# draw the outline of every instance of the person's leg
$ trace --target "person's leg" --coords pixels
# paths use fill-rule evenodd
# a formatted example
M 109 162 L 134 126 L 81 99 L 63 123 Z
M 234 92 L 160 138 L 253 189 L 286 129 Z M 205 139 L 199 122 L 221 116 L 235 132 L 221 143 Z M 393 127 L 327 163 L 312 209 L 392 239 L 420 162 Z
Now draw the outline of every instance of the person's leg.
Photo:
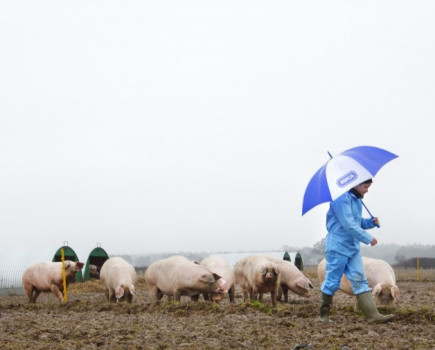
M 325 252 L 326 264 L 326 268 L 325 279 L 321 287 L 322 294 L 321 298 L 320 315 L 319 320 L 323 322 L 329 322 L 330 309 L 332 305 L 332 299 L 335 292 L 339 289 L 341 278 L 344 272 L 347 262 L 348 258 L 341 254 L 334 252 Z
M 344 272 L 351 284 L 353 293 L 356 295 L 366 292 L 370 292 L 371 288 L 369 286 L 364 270 L 361 253 L 359 252 L 355 256 L 349 259 L 345 268 Z
M 393 318 L 393 315 L 383 315 L 379 314 L 372 295 L 364 271 L 361 254 L 359 253 L 349 260 L 345 270 L 346 277 L 348 278 L 352 285 L 352 289 L 357 298 L 359 307 L 364 314 L 368 322 L 376 322 L 380 323 L 387 322 Z

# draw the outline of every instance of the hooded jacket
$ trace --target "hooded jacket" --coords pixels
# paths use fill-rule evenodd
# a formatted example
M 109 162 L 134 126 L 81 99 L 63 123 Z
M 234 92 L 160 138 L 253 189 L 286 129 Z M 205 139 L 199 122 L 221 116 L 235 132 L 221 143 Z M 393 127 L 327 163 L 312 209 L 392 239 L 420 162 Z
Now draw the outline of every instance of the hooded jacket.
M 346 192 L 338 198 L 330 203 L 330 208 L 327 214 L 326 226 L 328 231 L 325 244 L 326 251 L 334 251 L 347 256 L 352 257 L 360 251 L 360 242 L 368 245 L 373 240 L 373 236 L 364 230 L 375 227 L 372 219 L 362 219 L 362 204 L 361 199 L 351 192 Z

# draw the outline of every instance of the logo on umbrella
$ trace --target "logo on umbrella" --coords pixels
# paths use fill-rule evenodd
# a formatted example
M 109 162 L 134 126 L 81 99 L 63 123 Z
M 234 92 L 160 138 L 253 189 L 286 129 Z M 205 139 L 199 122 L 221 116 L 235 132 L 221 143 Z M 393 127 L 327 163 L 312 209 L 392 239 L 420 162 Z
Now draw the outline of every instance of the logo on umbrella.
M 340 177 L 336 182 L 339 187 L 344 187 L 348 185 L 350 183 L 354 181 L 358 178 L 358 174 L 354 171 L 353 170 Z

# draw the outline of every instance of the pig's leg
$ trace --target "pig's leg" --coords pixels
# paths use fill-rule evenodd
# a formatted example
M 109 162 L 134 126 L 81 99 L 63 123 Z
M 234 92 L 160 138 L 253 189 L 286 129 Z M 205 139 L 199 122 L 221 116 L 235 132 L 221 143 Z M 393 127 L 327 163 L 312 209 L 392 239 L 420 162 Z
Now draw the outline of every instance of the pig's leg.
M 198 302 L 199 298 L 199 294 L 197 295 L 191 296 L 191 300 L 195 302 Z
M 231 303 L 232 302 L 234 301 L 234 295 L 235 289 L 233 286 L 228 292 L 229 298 Z
M 148 291 L 151 296 L 153 300 L 154 301 L 158 301 L 162 299 L 163 295 L 163 293 L 154 285 L 155 286 L 150 286 L 148 289 Z
M 245 302 L 249 301 L 248 300 L 248 291 L 247 289 L 243 289 L 244 301 Z
M 126 297 L 128 302 L 131 303 L 132 303 L 133 299 L 133 295 L 129 293 L 126 295 Z
M 157 300 L 161 300 L 163 298 L 164 294 L 163 292 L 158 289 L 157 290 L 157 291 L 155 295 L 156 299 Z M 169 297 L 169 300 L 171 300 L 171 297 Z
M 28 298 L 29 302 L 30 303 L 34 303 L 33 297 L 34 289 L 35 289 L 33 285 L 24 284 L 24 289 Z
M 63 299 L 63 295 L 62 293 L 57 285 L 52 283 L 50 287 L 50 288 L 54 295 L 55 294 L 58 298 L 61 303 Z
M 282 289 L 284 296 L 284 300 L 287 304 L 288 300 L 288 288 L 284 286 L 283 285 Z
M 203 293 L 204 300 L 206 301 L 210 301 L 210 295 L 207 293 Z
M 258 290 L 255 288 L 254 288 L 250 290 L 250 300 L 253 301 L 258 300 Z
M 109 290 L 106 288 L 104 291 L 104 293 L 108 302 L 110 302 Z
M 272 303 L 274 307 L 275 306 L 276 306 L 277 303 L 276 298 L 276 292 L 271 292 Z
M 109 287 L 108 292 L 108 301 L 111 302 L 113 297 L 113 293 Z
M 35 303 L 36 301 L 36 300 L 41 292 L 38 289 L 34 288 L 33 291 L 32 299 L 32 303 Z
M 109 302 L 116 302 L 116 297 L 114 291 L 111 289 L 109 289 Z

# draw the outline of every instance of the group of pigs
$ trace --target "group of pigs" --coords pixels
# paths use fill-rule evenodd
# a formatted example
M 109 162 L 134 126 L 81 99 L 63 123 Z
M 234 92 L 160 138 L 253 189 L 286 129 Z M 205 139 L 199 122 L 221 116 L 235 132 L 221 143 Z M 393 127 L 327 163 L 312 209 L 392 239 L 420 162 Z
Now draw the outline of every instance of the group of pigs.
M 264 255 L 251 255 L 241 259 L 235 264 L 234 269 L 220 256 L 212 255 L 204 259 L 199 263 L 180 255 L 175 255 L 170 257 L 156 261 L 148 267 L 145 273 L 145 279 L 148 291 L 154 301 L 158 301 L 165 295 L 170 299 L 180 301 L 181 296 L 189 296 L 194 301 L 198 301 L 201 294 L 205 300 L 218 302 L 228 295 L 230 302 L 234 301 L 236 283 L 241 286 L 243 293 L 244 301 L 261 300 L 264 293 L 270 293 L 273 306 L 284 296 L 284 300 L 288 303 L 288 290 L 304 297 L 310 297 L 309 291 L 313 286 L 309 279 L 291 262 Z M 114 257 L 105 261 L 99 273 L 101 285 L 108 301 L 117 302 L 121 300 L 132 301 L 136 293 L 135 288 L 137 277 L 134 267 L 122 258 Z M 22 280 L 24 289 L 30 302 L 34 303 L 41 292 L 53 292 L 62 302 L 63 278 L 61 262 L 42 262 L 31 266 L 24 272 Z M 390 265 L 383 260 L 367 258 L 363 258 L 364 267 L 373 295 L 383 304 L 393 303 L 399 295 L 399 291 L 396 285 L 394 272 Z M 65 261 L 66 284 L 74 280 L 76 275 L 85 265 L 81 262 Z M 340 289 L 349 295 L 353 295 L 349 281 L 343 276 Z M 325 259 L 318 266 L 318 275 L 320 283 L 324 280 L 325 272 Z

